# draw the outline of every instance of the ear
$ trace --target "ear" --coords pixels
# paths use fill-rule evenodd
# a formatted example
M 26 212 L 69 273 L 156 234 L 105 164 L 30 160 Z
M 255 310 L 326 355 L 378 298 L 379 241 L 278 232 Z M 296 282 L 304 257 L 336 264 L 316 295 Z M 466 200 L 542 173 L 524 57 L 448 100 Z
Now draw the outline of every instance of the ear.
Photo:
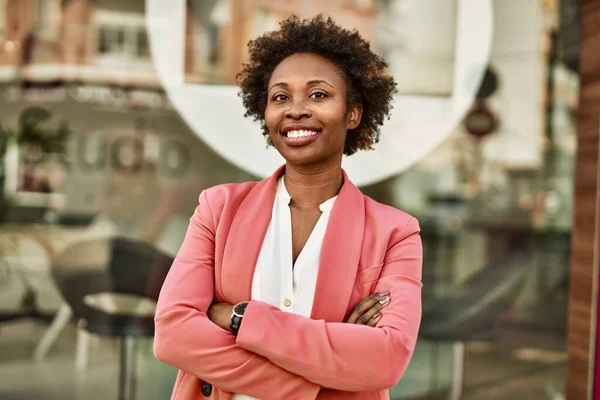
M 350 107 L 348 114 L 348 129 L 351 130 L 356 128 L 360 124 L 362 116 L 363 108 L 361 104 L 355 104 Z

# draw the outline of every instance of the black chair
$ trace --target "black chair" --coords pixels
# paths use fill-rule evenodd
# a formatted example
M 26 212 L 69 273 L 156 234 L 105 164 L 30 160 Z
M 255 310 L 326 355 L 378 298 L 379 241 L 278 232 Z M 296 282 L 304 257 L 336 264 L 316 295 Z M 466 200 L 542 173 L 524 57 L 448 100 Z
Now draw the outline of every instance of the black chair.
M 496 262 L 491 263 L 465 282 L 451 289 L 449 294 L 433 301 L 424 307 L 419 337 L 434 342 L 453 343 L 453 372 L 449 398 L 453 400 L 461 399 L 463 384 L 464 360 L 464 344 L 473 341 L 486 341 L 498 338 L 497 323 L 501 315 L 511 308 L 522 289 L 524 281 L 531 259 L 530 253 L 525 251 L 518 251 Z
M 59 256 L 53 264 L 53 275 L 62 294 L 82 328 L 91 333 L 120 338 L 119 400 L 130 400 L 135 398 L 136 368 L 136 337 L 152 337 L 154 333 L 154 315 L 156 303 L 161 287 L 174 259 L 162 253 L 149 244 L 139 242 L 131 239 L 118 237 L 114 238 L 83 241 L 72 246 Z

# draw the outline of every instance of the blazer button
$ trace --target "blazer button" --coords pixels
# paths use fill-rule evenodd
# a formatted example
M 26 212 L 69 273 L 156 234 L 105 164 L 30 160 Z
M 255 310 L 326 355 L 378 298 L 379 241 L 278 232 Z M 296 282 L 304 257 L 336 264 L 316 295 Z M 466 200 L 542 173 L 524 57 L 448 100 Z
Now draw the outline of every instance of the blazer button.
M 208 397 L 211 395 L 212 391 L 212 386 L 211 384 L 207 382 L 203 382 L 201 387 L 201 391 L 204 396 Z

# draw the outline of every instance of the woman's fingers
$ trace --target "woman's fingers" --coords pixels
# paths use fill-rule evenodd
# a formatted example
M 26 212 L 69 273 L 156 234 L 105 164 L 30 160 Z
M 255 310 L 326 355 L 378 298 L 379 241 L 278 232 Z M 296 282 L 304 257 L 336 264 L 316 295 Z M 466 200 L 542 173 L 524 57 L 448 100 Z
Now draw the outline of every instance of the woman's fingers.
M 381 297 L 379 301 L 376 303 L 359 317 L 359 324 L 374 326 L 378 322 L 381 317 L 380 311 L 384 308 L 390 303 L 390 298 L 388 294 L 387 296 Z
M 366 325 L 374 328 L 381 318 L 382 314 L 379 312 L 378 312 L 371 318 L 370 318 L 368 323 Z
M 356 305 L 346 322 L 349 323 L 367 325 L 374 316 L 383 308 L 389 304 L 390 299 L 388 291 L 374 294 L 366 298 Z
M 351 313 L 346 322 L 351 323 L 357 323 L 360 317 L 369 309 L 374 305 L 378 303 L 382 298 L 378 293 L 376 293 L 364 299 L 355 306 Z

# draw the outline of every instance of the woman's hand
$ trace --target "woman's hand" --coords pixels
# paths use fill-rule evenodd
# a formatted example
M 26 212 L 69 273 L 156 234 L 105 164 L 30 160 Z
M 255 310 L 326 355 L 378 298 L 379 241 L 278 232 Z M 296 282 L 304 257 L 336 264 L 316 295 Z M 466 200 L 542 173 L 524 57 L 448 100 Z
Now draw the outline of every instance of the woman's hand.
M 212 322 L 223 329 L 231 332 L 230 326 L 231 322 L 231 317 L 234 305 L 226 302 L 213 302 L 207 311 L 207 315 L 211 322 Z
M 380 293 L 376 293 L 366 298 L 355 306 L 347 320 L 346 323 L 365 325 L 373 327 L 378 323 L 381 318 L 381 313 L 379 312 L 390 303 L 390 293 L 386 291 Z

